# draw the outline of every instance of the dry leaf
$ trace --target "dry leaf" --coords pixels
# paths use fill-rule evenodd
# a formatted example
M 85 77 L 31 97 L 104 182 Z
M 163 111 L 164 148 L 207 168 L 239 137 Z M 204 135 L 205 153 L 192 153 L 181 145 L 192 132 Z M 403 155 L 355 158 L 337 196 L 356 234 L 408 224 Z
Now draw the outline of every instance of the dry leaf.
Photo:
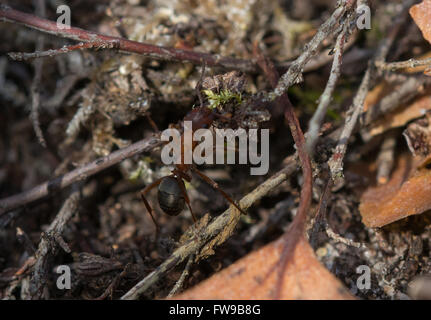
M 414 214 L 419 214 L 431 209 L 431 171 L 426 164 L 430 161 L 418 157 L 414 158 L 410 155 L 404 155 L 399 158 L 397 167 L 388 183 L 384 185 L 369 188 L 363 195 L 361 199 L 361 203 L 359 207 L 363 223 L 369 227 L 381 227 L 393 222 Z
M 383 80 L 371 90 L 368 93 L 365 99 L 364 104 L 363 110 L 364 114 L 366 112 L 375 105 L 385 96 L 394 90 L 394 86 L 387 82 Z
M 431 0 L 425 0 L 418 4 L 411 7 L 409 12 L 415 22 L 421 31 L 424 37 L 427 41 L 431 43 Z
M 191 289 L 175 297 L 177 299 L 193 300 L 198 299 L 273 299 L 279 278 L 279 263 L 281 254 L 283 250 L 283 240 L 279 239 L 258 250 L 253 252 Z M 344 286 L 326 269 L 320 263 L 315 257 L 314 253 L 307 240 L 302 237 L 297 244 L 292 258 L 287 265 L 281 288 L 280 299 L 355 299 Z
M 431 110 L 431 96 L 426 95 L 418 98 L 410 104 L 402 108 L 398 108 L 393 112 L 387 114 L 382 117 L 376 121 L 370 126 L 369 133 L 372 137 L 373 136 L 380 134 L 390 129 L 403 126 L 412 120 L 423 116 L 427 112 L 425 111 Z

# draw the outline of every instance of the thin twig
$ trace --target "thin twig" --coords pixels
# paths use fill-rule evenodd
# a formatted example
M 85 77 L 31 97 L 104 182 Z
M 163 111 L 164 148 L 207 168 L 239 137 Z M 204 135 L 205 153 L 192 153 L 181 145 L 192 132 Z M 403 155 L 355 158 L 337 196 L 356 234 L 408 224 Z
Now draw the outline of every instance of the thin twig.
M 388 63 L 382 62 L 376 63 L 376 67 L 377 67 L 382 70 L 395 71 L 401 69 L 409 68 L 413 68 L 421 66 L 431 66 L 431 58 L 421 59 L 415 59 L 411 58 L 411 59 L 404 61 L 394 62 Z
M 347 112 L 346 117 L 345 124 L 341 133 L 338 143 L 332 156 L 329 161 L 329 165 L 331 173 L 332 179 L 335 180 L 342 177 L 343 173 L 343 161 L 344 157 L 347 147 L 348 141 L 351 135 L 356 124 L 358 118 L 362 111 L 365 98 L 369 90 L 369 86 L 371 74 L 371 67 L 369 67 L 366 72 L 361 82 L 361 84 L 354 98 L 353 103 Z
M 362 113 L 364 102 L 369 90 L 371 80 L 376 73 L 375 63 L 384 62 L 390 48 L 407 16 L 406 9 L 415 1 L 405 1 L 399 15 L 395 20 L 392 28 L 387 37 L 380 42 L 375 55 L 370 62 L 368 67 L 362 80 L 359 88 L 355 96 L 352 104 L 346 113 L 346 120 L 334 152 L 329 161 L 329 165 L 331 173 L 332 179 L 338 182 L 343 181 L 343 161 L 347 148 L 348 141 L 352 134 L 360 114 Z
M 39 87 L 41 83 L 42 74 L 43 66 L 43 60 L 37 60 L 33 62 L 34 68 L 34 76 L 33 81 L 31 87 L 31 111 L 30 118 L 31 118 L 34 130 L 40 144 L 44 147 L 46 147 L 46 142 L 44 138 L 42 130 L 40 126 L 39 116 L 40 98 L 40 92 Z M 36 0 L 36 13 L 44 18 L 46 9 L 45 6 L 45 0 Z M 44 38 L 42 35 L 38 35 L 36 42 L 36 51 L 41 51 L 44 47 Z
M 377 174 L 377 180 L 378 184 L 384 184 L 388 182 L 390 177 L 391 172 L 394 164 L 394 153 L 396 145 L 397 135 L 389 133 L 385 138 L 382 144 L 381 149 L 377 158 L 377 167 L 378 165 Z
M 281 256 L 279 266 L 279 280 L 274 291 L 276 299 L 280 296 L 281 288 L 286 267 L 292 256 L 296 245 L 305 232 L 305 225 L 310 207 L 312 194 L 312 170 L 309 155 L 306 149 L 305 140 L 299 121 L 295 114 L 293 106 L 288 97 L 287 93 L 284 93 L 275 101 L 285 110 L 284 115 L 287 121 L 294 141 L 296 146 L 303 173 L 303 182 L 300 197 L 300 201 L 295 218 L 283 236 L 285 244 Z M 271 86 L 275 88 L 279 79 L 278 74 L 273 64 L 262 56 L 258 51 L 258 62 L 265 74 Z
M 288 88 L 294 84 L 302 82 L 302 74 L 305 66 L 312 57 L 316 55 L 317 51 L 321 44 L 327 37 L 333 33 L 339 23 L 342 16 L 348 11 L 352 10 L 355 6 L 356 0 L 342 0 L 338 5 L 338 6 L 332 14 L 331 17 L 320 26 L 317 32 L 310 42 L 307 43 L 302 54 L 293 62 L 286 73 L 282 75 L 277 85 L 274 89 L 268 96 L 271 101 L 287 92 Z
M 348 246 L 353 246 L 351 247 L 359 248 L 363 247 L 363 244 L 347 238 L 343 237 L 335 232 L 333 230 L 330 226 L 327 220 L 325 218 L 325 230 L 328 237 L 338 243 L 342 243 Z
M 7 54 L 14 60 L 23 61 L 33 59 L 41 58 L 46 57 L 53 57 L 57 55 L 64 54 L 77 50 L 92 49 L 97 49 L 95 50 L 104 49 L 116 49 L 119 43 L 114 41 L 110 42 L 106 42 L 96 41 L 94 42 L 80 43 L 72 45 L 64 46 L 58 49 L 52 49 L 44 51 L 39 47 L 35 52 L 30 53 L 16 52 L 11 52 Z
M 188 260 L 186 265 L 180 277 L 170 292 L 167 297 L 169 298 L 174 296 L 179 293 L 182 287 L 190 272 L 190 269 L 193 263 L 194 256 L 192 255 L 191 255 Z
M 72 192 L 65 202 L 57 215 L 50 225 L 44 236 L 42 236 L 36 254 L 37 261 L 34 267 L 34 272 L 31 281 L 30 289 L 33 298 L 40 299 L 43 295 L 43 289 L 46 284 L 46 276 L 49 269 L 48 261 L 49 253 L 52 253 L 60 245 L 54 238 L 54 236 L 60 237 L 63 232 L 66 225 L 77 211 L 79 206 L 79 201 L 81 196 L 78 188 Z
M 33 255 L 35 253 L 35 249 L 33 244 L 27 234 L 19 227 L 17 227 L 16 230 L 16 234 L 18 242 L 20 242 L 23 246 L 25 250 L 29 256 Z
M 216 243 L 217 246 L 229 238 L 239 220 L 240 213 L 235 207 L 230 206 L 227 210 L 216 218 L 206 226 L 204 230 L 199 232 L 199 239 L 192 239 L 174 251 L 170 257 L 166 259 L 163 263 L 126 293 L 121 299 L 128 300 L 136 299 L 145 292 L 165 275 L 169 271 L 181 263 L 193 254 L 199 258 L 201 251 L 205 251 L 212 250 L 214 244 L 214 240 L 222 234 L 224 235 Z M 240 207 L 244 210 L 248 209 L 252 204 L 259 200 L 271 190 L 278 186 L 292 174 L 296 169 L 296 162 L 295 157 L 291 157 L 285 168 L 278 172 L 241 199 L 239 203 Z M 226 228 L 228 232 L 226 235 Z
M 60 37 L 70 39 L 77 41 L 95 43 L 103 43 L 107 47 L 117 48 L 122 52 L 138 54 L 161 60 L 170 61 L 187 61 L 199 65 L 205 62 L 207 66 L 219 66 L 227 69 L 240 70 L 244 72 L 255 72 L 257 68 L 252 60 L 239 59 L 189 50 L 184 50 L 138 42 L 118 37 L 114 37 L 101 34 L 74 27 L 60 29 L 56 22 L 44 19 L 31 14 L 24 13 L 13 9 L 4 5 L 0 5 L 0 21 L 19 23 L 33 29 Z
M 343 49 L 346 40 L 348 29 L 348 25 L 349 24 L 345 23 L 343 30 L 337 38 L 334 50 L 335 50 L 333 62 L 329 78 L 323 93 L 322 94 L 319 99 L 319 104 L 309 123 L 309 127 L 307 135 L 307 140 L 306 145 L 308 153 L 312 156 L 314 152 L 314 148 L 317 140 L 322 123 L 326 114 L 327 109 L 331 101 L 334 90 L 340 74 L 340 70 L 342 61 Z
M 126 159 L 143 152 L 147 152 L 161 145 L 160 137 L 153 136 L 152 137 L 141 140 L 127 147 L 117 150 L 106 156 L 97 159 L 91 162 L 65 174 L 43 183 L 27 191 L 0 200 L 0 216 L 14 209 L 38 200 L 64 188 L 78 181 L 82 181 L 95 174 L 120 162 Z

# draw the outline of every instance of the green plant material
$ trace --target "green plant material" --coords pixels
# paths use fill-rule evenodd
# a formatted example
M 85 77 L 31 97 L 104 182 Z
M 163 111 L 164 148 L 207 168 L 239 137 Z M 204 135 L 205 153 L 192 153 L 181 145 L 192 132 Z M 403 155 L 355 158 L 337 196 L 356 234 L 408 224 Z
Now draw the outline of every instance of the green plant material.
M 235 100 L 236 104 L 240 105 L 242 101 L 242 97 L 240 93 L 235 93 L 230 91 L 230 90 L 225 89 L 220 91 L 220 93 L 216 93 L 211 90 L 203 90 L 203 91 L 206 95 L 210 104 L 208 107 L 212 109 L 221 107 L 227 103 L 233 100 Z
M 315 112 L 318 104 L 318 100 L 323 92 L 316 90 L 309 89 L 307 90 L 303 90 L 298 87 L 289 87 L 289 92 L 297 98 L 302 106 L 304 106 L 307 112 L 311 113 L 311 114 Z M 326 114 L 329 117 L 334 120 L 338 120 L 341 118 L 336 109 L 328 108 Z M 340 104 L 343 99 L 341 95 L 335 92 L 332 98 L 333 103 Z
M 141 178 L 145 178 L 147 176 L 149 168 L 149 164 L 154 161 L 149 157 L 146 157 L 141 160 L 139 160 L 138 165 L 136 169 L 130 173 L 128 178 L 130 182 L 135 182 L 141 179 Z
M 334 120 L 339 120 L 341 118 L 339 114 L 335 110 L 328 108 L 327 113 L 326 112 L 327 116 L 328 116 Z

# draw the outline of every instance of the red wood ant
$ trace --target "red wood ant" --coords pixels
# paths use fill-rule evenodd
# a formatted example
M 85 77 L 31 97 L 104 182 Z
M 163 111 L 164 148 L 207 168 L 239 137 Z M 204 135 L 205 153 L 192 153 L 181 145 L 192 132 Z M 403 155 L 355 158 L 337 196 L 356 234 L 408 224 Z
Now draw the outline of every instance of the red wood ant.
M 219 191 L 224 197 L 242 213 L 246 214 L 235 202 L 230 196 L 219 187 L 217 183 L 196 168 L 195 164 L 187 164 L 181 163 L 175 165 L 171 175 L 160 178 L 149 185 L 141 191 L 141 197 L 158 231 L 159 227 L 154 217 L 154 211 L 145 197 L 146 194 L 155 187 L 158 186 L 158 200 L 160 208 L 167 214 L 171 216 L 177 216 L 184 208 L 184 203 L 186 203 L 196 224 L 197 219 L 192 210 L 183 179 L 189 182 L 192 180 L 191 172 L 194 172 L 215 189 Z M 201 105 L 200 107 L 196 107 L 192 110 L 184 117 L 184 121 L 191 121 L 192 125 L 191 129 L 193 133 L 198 129 L 203 128 L 209 128 L 216 117 L 224 118 L 223 116 L 216 114 L 209 108 Z M 181 137 L 181 159 L 184 159 L 184 148 L 188 146 L 184 142 L 184 133 Z M 191 145 L 193 151 L 197 143 L 195 140 Z

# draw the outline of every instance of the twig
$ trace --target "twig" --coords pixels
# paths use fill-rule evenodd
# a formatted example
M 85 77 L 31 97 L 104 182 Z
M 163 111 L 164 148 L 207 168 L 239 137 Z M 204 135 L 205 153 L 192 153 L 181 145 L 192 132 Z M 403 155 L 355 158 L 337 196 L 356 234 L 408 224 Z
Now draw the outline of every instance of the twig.
M 29 256 L 33 255 L 35 253 L 35 249 L 33 244 L 27 234 L 19 227 L 17 227 L 16 230 L 16 234 L 18 242 L 19 242 L 23 245 L 25 250 Z
M 113 292 L 115 288 L 119 284 L 120 280 L 126 276 L 130 270 L 129 270 L 132 265 L 131 264 L 127 264 L 124 268 L 122 272 L 115 277 L 115 278 L 106 289 L 103 294 L 96 298 L 96 300 L 101 300 L 105 299 L 108 295 L 110 295 L 112 300 L 112 298 Z
M 118 150 L 104 157 L 97 159 L 70 172 L 43 183 L 29 190 L 13 196 L 6 198 L 0 200 L 0 216 L 16 208 L 30 203 L 54 193 L 78 181 L 82 181 L 95 174 L 124 160 L 140 153 L 149 151 L 162 144 L 159 137 L 153 136 L 149 138 L 141 140 L 127 147 Z
M 199 258 L 202 251 L 212 250 L 213 246 L 221 244 L 230 236 L 239 220 L 240 213 L 235 207 L 230 206 L 227 210 L 212 221 L 203 231 L 199 232 L 199 239 L 192 239 L 174 251 L 170 257 L 166 259 L 163 263 L 126 293 L 121 299 L 130 300 L 136 299 L 145 292 L 155 283 L 159 280 L 169 271 L 192 255 L 194 255 Z M 291 157 L 285 168 L 278 172 L 241 199 L 239 205 L 244 210 L 248 209 L 254 203 L 259 200 L 271 190 L 276 187 L 289 177 L 296 170 L 296 162 L 294 157 Z M 214 243 L 214 239 L 219 241 Z M 222 234 L 221 238 L 217 239 Z
M 326 221 L 326 217 L 327 207 L 332 194 L 331 189 L 333 185 L 333 179 L 329 178 L 324 188 L 320 198 L 319 205 L 317 209 L 311 230 L 310 234 L 310 238 L 309 240 L 312 247 L 314 248 L 317 246 L 318 238 L 319 231 L 325 229 Z
M 190 272 L 190 269 L 193 263 L 194 256 L 192 255 L 191 255 L 188 260 L 184 270 L 183 271 L 180 277 L 170 292 L 167 297 L 169 298 L 172 297 L 178 293 L 181 289 L 184 283 Z
M 288 97 L 287 93 L 283 93 L 276 101 L 285 110 L 284 115 L 287 121 L 294 141 L 296 146 L 303 173 L 303 182 L 300 197 L 300 201 L 296 216 L 283 236 L 285 244 L 281 256 L 279 266 L 279 280 L 274 291 L 276 299 L 280 296 L 281 288 L 286 267 L 291 258 L 297 243 L 305 233 L 305 224 L 311 203 L 312 191 L 312 170 L 309 155 L 306 149 L 304 136 L 297 117 L 296 116 L 292 105 Z M 272 87 L 277 87 L 278 74 L 273 64 L 259 53 L 258 54 L 259 57 L 258 62 Z
M 336 242 L 346 244 L 344 245 L 351 246 L 356 248 L 360 248 L 363 247 L 363 244 L 350 239 L 345 238 L 333 231 L 326 219 L 325 220 L 325 230 L 328 237 L 332 239 Z
M 346 40 L 348 29 L 348 23 L 345 23 L 343 30 L 337 38 L 334 50 L 335 50 L 333 62 L 329 78 L 323 93 L 322 94 L 319 99 L 319 104 L 316 111 L 313 115 L 309 123 L 309 127 L 307 135 L 307 140 L 306 145 L 308 153 L 312 156 L 314 152 L 314 148 L 317 140 L 322 123 L 326 114 L 327 109 L 332 98 L 333 92 L 340 74 L 340 69 L 342 61 L 343 49 Z
M 338 182 L 343 180 L 343 160 L 346 152 L 348 141 L 356 125 L 359 116 L 362 112 L 365 98 L 369 90 L 371 78 L 375 75 L 376 71 L 375 63 L 384 62 L 385 58 L 387 55 L 394 40 L 407 16 L 406 9 L 414 3 L 414 1 L 405 1 L 399 15 L 394 23 L 394 25 L 389 33 L 389 35 L 380 42 L 375 55 L 370 62 L 368 67 L 362 80 L 359 88 L 355 96 L 352 104 L 346 113 L 346 120 L 334 152 L 329 161 L 329 165 L 331 173 L 332 179 Z
M 79 189 L 72 192 L 70 196 L 67 198 L 59 212 L 51 224 L 46 232 L 46 236 L 42 236 L 36 254 L 37 261 L 34 267 L 34 272 L 31 281 L 30 289 L 33 298 L 41 298 L 43 294 L 43 289 L 46 284 L 46 275 L 49 269 L 48 263 L 49 253 L 54 251 L 58 247 L 59 243 L 55 241 L 54 236 L 61 236 L 67 223 L 73 216 L 77 212 L 81 195 Z
M 302 82 L 302 74 L 305 66 L 310 59 L 315 56 L 320 45 L 326 38 L 334 32 L 342 16 L 348 11 L 354 8 L 355 0 L 342 0 L 338 5 L 338 6 L 332 14 L 331 17 L 320 26 L 317 32 L 310 42 L 306 44 L 303 52 L 291 65 L 286 73 L 282 75 L 277 85 L 274 89 L 268 96 L 270 100 L 273 100 L 287 92 L 288 88 L 294 84 Z
M 320 230 L 324 230 L 327 236 L 332 239 L 336 242 L 351 246 L 358 248 L 363 247 L 363 244 L 350 239 L 345 238 L 338 234 L 333 230 L 329 224 L 327 217 L 327 207 L 331 198 L 332 194 L 331 189 L 333 185 L 334 181 L 330 178 L 329 178 L 322 193 L 316 215 L 311 229 L 310 238 L 310 242 L 313 248 L 317 247 L 318 241 L 318 235 Z
M 420 66 L 431 66 L 431 58 L 421 59 L 415 59 L 411 58 L 411 59 L 405 61 L 393 62 L 389 63 L 381 62 L 376 63 L 376 67 L 377 67 L 382 70 L 394 71 L 396 70 L 408 68 L 414 68 Z
M 389 134 L 384 140 L 381 147 L 377 160 L 377 164 L 378 168 L 377 173 L 377 180 L 378 184 L 384 184 L 388 182 L 394 163 L 394 151 L 396 144 L 396 139 L 397 137 L 393 134 Z
M 365 98 L 368 92 L 371 74 L 371 67 L 369 67 L 366 72 L 361 82 L 361 84 L 354 98 L 353 103 L 349 109 L 346 114 L 346 120 L 337 145 L 333 154 L 329 161 L 329 165 L 331 173 L 332 179 L 335 180 L 342 177 L 343 167 L 343 161 L 344 157 L 347 147 L 348 141 L 351 135 L 356 124 L 358 118 L 362 111 Z
M 64 46 L 62 48 L 43 51 L 39 48 L 34 52 L 30 53 L 16 52 L 11 52 L 7 54 L 14 60 L 21 61 L 46 57 L 53 57 L 60 54 L 65 54 L 75 50 L 92 49 L 113 49 L 117 48 L 118 44 L 116 41 L 108 42 L 95 41 L 95 42 L 80 43 L 72 45 Z
M 199 65 L 205 62 L 207 66 L 219 66 L 227 69 L 240 70 L 244 72 L 255 72 L 257 69 L 253 61 L 222 56 L 188 50 L 184 50 L 148 44 L 129 40 L 124 38 L 108 36 L 74 27 L 62 29 L 58 27 L 56 22 L 44 19 L 31 14 L 24 13 L 13 9 L 3 4 L 0 8 L 0 21 L 5 21 L 15 23 L 19 23 L 33 29 L 60 37 L 82 42 L 99 43 L 104 43 L 107 48 L 111 46 L 123 52 L 139 54 L 161 60 L 170 61 L 187 61 Z
M 44 147 L 46 147 L 46 142 L 43 136 L 42 130 L 40 127 L 39 114 L 40 100 L 40 96 L 39 87 L 41 83 L 42 74 L 43 66 L 43 60 L 37 60 L 33 62 L 34 68 L 34 76 L 33 81 L 31 87 L 31 102 L 32 100 L 31 109 L 31 113 L 30 118 L 31 118 L 34 130 L 40 144 Z M 37 0 L 35 4 L 36 6 L 36 13 L 44 18 L 45 14 L 45 0 Z M 44 44 L 44 38 L 42 35 L 38 35 L 36 42 L 36 51 L 40 51 L 43 50 Z

